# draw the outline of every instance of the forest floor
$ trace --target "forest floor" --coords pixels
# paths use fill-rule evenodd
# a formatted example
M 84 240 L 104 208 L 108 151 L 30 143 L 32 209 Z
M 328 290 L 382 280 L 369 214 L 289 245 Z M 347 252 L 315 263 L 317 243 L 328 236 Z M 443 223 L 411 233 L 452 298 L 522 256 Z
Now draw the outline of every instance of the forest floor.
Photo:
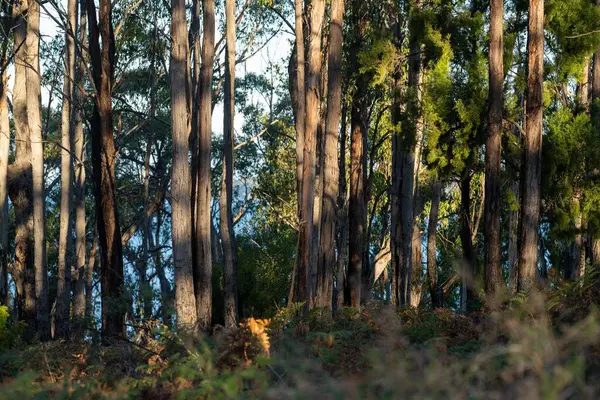
M 322 310 L 315 310 L 301 318 L 295 310 L 283 310 L 269 321 L 249 319 L 233 330 L 217 329 L 208 337 L 199 339 L 150 326 L 139 327 L 132 341 L 104 345 L 85 342 L 54 342 L 16 347 L 0 352 L 0 399 L 54 398 L 67 399 L 141 398 L 148 399 L 236 399 L 241 398 L 288 399 L 371 399 L 422 398 L 437 399 L 482 398 L 572 399 L 599 398 L 600 389 L 600 316 L 596 309 L 598 295 L 594 285 L 580 282 L 527 297 L 519 296 L 488 311 L 462 315 L 447 309 L 432 310 L 397 309 L 373 302 L 359 312 L 345 308 L 334 319 Z

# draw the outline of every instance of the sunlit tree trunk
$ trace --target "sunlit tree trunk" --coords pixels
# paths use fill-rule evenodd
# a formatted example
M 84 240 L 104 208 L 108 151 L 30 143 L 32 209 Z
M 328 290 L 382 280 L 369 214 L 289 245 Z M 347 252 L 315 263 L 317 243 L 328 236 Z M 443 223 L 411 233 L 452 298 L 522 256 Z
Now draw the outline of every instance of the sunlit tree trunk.
M 198 323 L 203 330 L 211 326 L 212 314 L 212 270 L 211 237 L 211 171 L 210 158 L 212 127 L 211 121 L 212 117 L 212 85 L 214 54 L 215 32 L 214 0 L 202 0 L 203 24 L 202 62 L 199 80 L 199 120 L 200 128 L 198 146 L 198 165 L 195 232 L 196 252 L 194 263 L 194 277 L 196 301 L 196 308 L 198 316 Z
M 13 116 L 15 127 L 15 161 L 8 169 L 8 187 L 10 199 L 14 207 L 15 217 L 15 258 L 13 271 L 16 287 L 18 317 L 26 323 L 28 333 L 33 337 L 36 329 L 35 275 L 33 269 L 33 250 L 32 246 L 33 232 L 32 189 L 31 148 L 27 108 L 26 76 L 27 66 L 27 45 L 26 41 L 27 23 L 25 16 L 27 12 L 27 1 L 14 5 L 12 12 L 14 28 L 14 47 L 15 51 L 14 84 L 12 92 Z
M 190 110 L 189 75 L 188 59 L 189 53 L 185 5 L 185 0 L 172 0 L 171 7 L 171 38 L 172 42 L 170 65 L 171 113 L 171 124 L 173 143 L 173 159 L 171 200 L 172 208 L 172 225 L 173 259 L 174 263 L 177 324 L 179 328 L 191 328 L 197 325 L 196 301 L 194 294 L 194 282 L 192 253 L 191 194 L 191 177 L 188 159 L 190 124 L 189 114 Z
M 97 226 L 99 239 L 102 282 L 102 334 L 104 338 L 122 338 L 124 334 L 124 318 L 126 307 L 122 298 L 124 294 L 122 246 L 116 197 L 115 166 L 115 151 L 113 131 L 112 94 L 114 67 L 115 44 L 112 22 L 112 3 L 108 0 L 99 0 L 99 25 L 96 15 L 94 0 L 87 0 L 87 7 L 89 30 L 89 46 L 96 97 L 93 115 L 91 122 L 92 150 L 92 159 Z
M 5 40 L 0 46 L 0 68 L 2 68 L 0 74 L 0 304 L 8 306 L 9 302 L 8 279 L 8 225 L 9 221 L 8 206 L 8 163 L 10 140 L 9 112 L 7 95 L 8 89 L 8 78 L 7 74 L 9 41 Z M 7 32 L 10 30 L 11 7 L 9 2 L 3 2 L 0 6 L 0 11 L 4 16 L 0 18 L 0 28 Z
M 75 180 L 74 189 L 75 229 L 75 282 L 73 298 L 73 323 L 76 336 L 81 338 L 85 327 L 85 312 L 86 308 L 85 285 L 86 251 L 87 253 L 86 228 L 85 191 L 85 179 L 84 152 L 85 146 L 84 142 L 83 115 L 85 64 L 82 47 L 86 45 L 87 16 L 85 8 L 85 0 L 80 0 L 79 31 L 79 44 L 80 48 L 77 53 L 77 67 L 74 92 L 73 117 L 74 122 L 73 131 L 73 148 L 75 159 L 74 175 Z
M 65 47 L 64 51 L 65 63 L 61 125 L 61 189 L 60 222 L 58 261 L 58 281 L 54 338 L 67 338 L 69 334 L 70 290 L 71 283 L 72 245 L 71 237 L 72 177 L 71 145 L 73 138 L 74 123 L 73 125 L 74 105 L 75 59 L 75 36 L 77 29 L 77 0 L 68 0 L 67 23 L 65 30 Z
M 503 46 L 503 0 L 490 0 L 491 15 L 490 22 L 489 81 L 488 130 L 486 139 L 485 194 L 485 215 L 484 234 L 485 238 L 484 253 L 484 278 L 486 294 L 491 295 L 498 291 L 502 286 L 501 263 L 501 234 L 500 230 L 501 204 L 500 178 L 501 162 L 501 146 L 503 107 L 503 83 L 504 79 Z
M 331 4 L 331 16 L 329 32 L 329 44 L 327 104 L 323 159 L 323 187 L 320 242 L 319 247 L 317 297 L 317 307 L 331 307 L 333 288 L 333 269 L 335 261 L 336 225 L 338 217 L 338 209 L 337 204 L 340 187 L 339 180 L 338 136 L 341 112 L 342 82 L 341 60 L 342 52 L 342 27 L 344 11 L 344 0 L 333 0 Z M 345 159 L 342 148 L 341 157 Z
M 28 64 L 26 76 L 27 84 L 27 112 L 29 123 L 31 146 L 31 155 L 33 183 L 33 216 L 34 246 L 35 290 L 36 295 L 37 331 L 41 340 L 49 340 L 51 335 L 50 312 L 48 294 L 48 274 L 46 258 L 45 215 L 44 170 L 44 155 L 42 136 L 41 96 L 41 83 L 39 54 L 40 32 L 40 4 L 36 1 L 30 1 L 27 16 L 27 58 Z
M 463 253 L 463 262 L 461 296 L 461 312 L 469 312 L 474 310 L 475 293 L 473 289 L 475 276 L 475 271 L 476 257 L 472 237 L 472 229 L 470 220 L 471 210 L 471 176 L 469 171 L 466 167 L 462 173 L 460 185 L 461 194 L 460 215 L 460 236 Z
M 528 290 L 535 284 L 537 272 L 538 256 L 540 201 L 542 141 L 543 102 L 544 22 L 544 0 L 529 0 L 528 41 L 527 45 L 528 61 L 527 93 L 525 137 L 524 161 L 521 179 L 523 180 L 521 187 L 523 188 L 521 209 L 518 290 Z
M 234 119 L 235 109 L 234 105 L 235 89 L 235 29 L 235 0 L 226 0 L 226 49 L 225 72 L 224 113 L 223 177 L 222 182 L 220 204 L 221 213 L 220 221 L 224 258 L 225 317 L 225 327 L 235 327 L 238 321 L 237 288 L 236 276 L 237 264 L 237 252 L 233 224 L 232 206 L 233 196 L 234 152 L 235 139 L 234 134 Z

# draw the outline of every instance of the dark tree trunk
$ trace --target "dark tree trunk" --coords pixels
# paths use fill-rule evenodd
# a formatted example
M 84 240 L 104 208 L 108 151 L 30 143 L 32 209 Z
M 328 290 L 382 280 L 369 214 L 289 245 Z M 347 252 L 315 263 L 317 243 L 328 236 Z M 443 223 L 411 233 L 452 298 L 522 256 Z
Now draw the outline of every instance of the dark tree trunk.
M 91 124 L 92 148 L 92 161 L 97 225 L 100 249 L 102 294 L 102 335 L 106 338 L 123 338 L 125 334 L 124 325 L 124 317 L 126 310 L 123 300 L 124 290 L 122 248 L 118 211 L 116 199 L 115 162 L 116 157 L 113 133 L 112 94 L 115 48 L 112 20 L 112 3 L 108 0 L 100 0 L 99 9 L 99 24 L 97 20 L 94 0 L 87 0 L 87 8 L 89 27 L 89 45 L 96 98 Z
M 323 187 L 320 242 L 319 247 L 319 260 L 317 294 L 317 307 L 332 307 L 333 279 L 333 272 L 335 260 L 336 226 L 338 215 L 338 199 L 341 186 L 339 182 L 339 175 L 340 161 L 338 161 L 338 136 L 341 111 L 342 85 L 341 63 L 342 47 L 342 27 L 344 11 L 344 0 L 333 0 L 331 6 L 331 17 L 329 35 L 328 83 L 327 96 L 327 110 L 325 126 L 324 151 L 322 155 L 323 159 Z
M 501 144 L 503 109 L 503 83 L 504 79 L 503 54 L 503 0 L 490 0 L 491 16 L 490 21 L 489 81 L 488 130 L 486 141 L 485 214 L 484 230 L 485 242 L 484 253 L 485 257 L 484 268 L 485 294 L 492 295 L 502 287 L 501 262 L 501 235 L 500 228 L 501 206 L 500 176 L 501 164 Z
M 522 177 L 522 196 L 521 209 L 518 289 L 527 291 L 535 284 L 537 273 L 538 256 L 540 201 L 541 171 L 542 141 L 544 61 L 544 0 L 529 0 L 528 39 L 527 47 L 528 63 L 527 94 L 524 159 Z

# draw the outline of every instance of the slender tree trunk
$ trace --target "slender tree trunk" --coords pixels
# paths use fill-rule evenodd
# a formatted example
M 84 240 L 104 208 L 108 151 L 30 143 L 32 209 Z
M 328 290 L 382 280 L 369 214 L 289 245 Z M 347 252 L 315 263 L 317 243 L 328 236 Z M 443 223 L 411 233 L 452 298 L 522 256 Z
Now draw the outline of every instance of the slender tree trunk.
M 509 280 L 508 285 L 510 294 L 514 296 L 517 292 L 518 283 L 518 237 L 519 211 L 518 203 L 510 206 L 508 223 L 509 225 L 508 240 L 509 276 Z M 515 201 L 519 202 L 520 196 L 520 186 L 519 182 L 514 182 L 511 187 L 512 194 Z
M 333 298 L 334 312 L 342 309 L 344 302 L 345 270 L 348 251 L 348 231 L 347 194 L 346 163 L 347 131 L 347 105 L 343 102 L 341 114 L 340 143 L 339 172 L 338 201 L 337 248 L 337 256 L 336 263 L 337 269 L 335 279 L 335 288 L 333 291 Z
M 225 72 L 224 115 L 223 177 L 220 202 L 221 215 L 220 219 L 224 258 L 225 313 L 225 327 L 236 327 L 238 320 L 237 287 L 236 277 L 237 265 L 237 252 L 233 224 L 232 205 L 233 193 L 234 157 L 233 149 L 235 145 L 234 130 L 234 117 L 235 109 L 234 105 L 235 91 L 235 55 L 236 49 L 235 0 L 226 0 L 226 49 Z
M 87 263 L 85 269 L 85 319 L 88 326 L 95 326 L 95 304 L 93 301 L 93 274 L 95 269 L 97 252 L 99 244 L 99 237 L 97 232 L 95 232 L 92 244 L 90 250 Z
M 86 238 L 85 184 L 84 147 L 83 114 L 85 63 L 82 47 L 86 45 L 87 15 L 85 9 L 85 0 L 80 0 L 79 28 L 80 32 L 79 40 L 81 48 L 79 52 L 75 82 L 73 112 L 74 125 L 73 130 L 73 150 L 76 158 L 74 172 L 75 177 L 74 194 L 75 222 L 75 281 L 73 300 L 73 308 L 74 330 L 77 337 L 81 338 L 84 332 L 86 303 L 85 298 L 85 275 L 87 243 Z
M 97 226 L 99 238 L 102 279 L 102 334 L 104 338 L 122 338 L 124 334 L 124 317 L 126 310 L 122 298 L 124 294 L 122 246 L 116 197 L 115 166 L 115 150 L 113 133 L 112 90 L 114 71 L 114 59 L 115 47 L 112 20 L 112 3 L 108 0 L 100 0 L 99 9 L 99 25 L 97 19 L 94 1 L 87 0 L 87 9 L 90 35 L 89 40 L 93 79 L 96 92 L 96 100 L 91 125 L 92 147 L 92 158 Z
M 492 295 L 502 287 L 501 262 L 501 235 L 500 228 L 501 206 L 500 176 L 501 164 L 501 144 L 503 109 L 503 83 L 504 79 L 503 46 L 503 0 L 490 0 L 491 15 L 490 22 L 489 80 L 488 131 L 486 142 L 485 213 L 484 278 L 486 294 Z
M 33 251 L 32 246 L 33 232 L 32 187 L 31 148 L 29 126 L 27 111 L 26 73 L 27 69 L 27 21 L 25 17 L 27 13 L 27 2 L 22 2 L 14 5 L 12 12 L 14 33 L 15 65 L 14 70 L 15 76 L 12 94 L 13 108 L 13 117 L 15 125 L 15 161 L 8 169 L 8 190 L 15 214 L 15 258 L 13 275 L 16 283 L 19 319 L 23 320 L 27 326 L 27 335 L 33 337 L 36 331 L 36 324 L 35 276 L 33 269 Z
M 161 251 L 155 250 L 154 253 L 154 263 L 156 272 L 159 280 L 159 284 L 161 292 L 161 314 L 163 319 L 163 323 L 167 326 L 171 326 L 172 322 L 172 292 L 170 285 L 165 273 L 165 267 L 162 261 Z M 159 209 L 156 214 L 156 218 L 155 239 L 150 235 L 150 246 L 155 249 L 157 248 L 160 242 L 160 234 L 162 226 L 162 213 Z
M 338 209 L 337 204 L 340 187 L 338 153 L 338 136 L 341 112 L 342 82 L 341 64 L 342 46 L 342 27 L 344 11 L 344 0 L 333 0 L 331 4 L 331 16 L 329 34 L 329 44 L 327 104 L 323 159 L 323 189 L 321 219 L 321 230 L 319 247 L 318 280 L 316 297 L 318 307 L 332 307 L 333 269 L 335 261 L 336 224 L 338 217 Z
M 190 30 L 190 51 L 192 51 L 191 88 L 192 101 L 190 142 L 191 160 L 191 175 L 192 179 L 191 190 L 192 212 L 191 216 L 193 231 L 192 253 L 194 262 L 197 258 L 196 217 L 198 201 L 197 197 L 198 193 L 198 168 L 200 125 L 199 113 L 200 109 L 200 72 L 201 68 L 200 21 L 201 11 L 200 0 L 193 0 Z
M 437 228 L 442 187 L 441 183 L 437 177 L 434 177 L 431 186 L 432 194 L 428 225 L 427 250 L 427 269 L 429 281 L 430 293 L 433 308 L 441 308 L 443 305 L 443 293 L 439 284 L 438 276 L 437 255 Z
M 8 78 L 6 72 L 8 64 L 8 55 L 9 41 L 5 40 L 0 46 L 0 158 L 0 304 L 8 307 L 9 301 L 8 278 L 8 225 L 9 221 L 8 206 L 8 163 L 10 140 L 9 112 L 7 95 L 8 89 Z M 4 16 L 0 18 L 0 27 L 6 32 L 10 31 L 11 6 L 9 2 L 3 2 L 0 6 L 0 10 Z
M 404 156 L 402 150 L 402 142 L 400 125 L 402 120 L 402 64 L 398 61 L 393 76 L 392 109 L 391 110 L 392 124 L 395 128 L 392 135 L 392 174 L 390 191 L 391 213 L 390 239 L 391 257 L 391 303 L 397 306 L 400 306 L 400 286 L 404 245 L 403 242 L 401 218 L 402 210 L 401 194 L 402 188 L 402 170 L 404 163 Z M 402 38 L 402 30 L 399 21 L 395 21 L 393 25 L 396 50 L 400 50 Z
M 201 329 L 206 329 L 211 325 L 212 315 L 212 268 L 211 245 L 211 167 L 210 163 L 212 126 L 211 122 L 212 116 L 212 86 L 214 53 L 215 29 L 214 0 L 202 0 L 203 16 L 203 25 L 204 31 L 202 49 L 202 62 L 199 86 L 200 95 L 199 106 L 199 119 L 200 129 L 198 147 L 198 164 L 196 218 L 195 230 L 196 238 L 196 258 L 194 262 L 194 277 L 196 301 L 196 309 L 198 316 L 198 322 Z
M 528 42 L 527 46 L 528 56 L 528 71 L 527 88 L 525 152 L 522 177 L 523 187 L 521 210 L 518 290 L 529 290 L 535 283 L 537 272 L 539 232 L 538 228 L 540 209 L 541 164 L 543 107 L 543 92 L 544 30 L 544 0 L 529 0 Z
M 71 237 L 72 179 L 71 145 L 73 138 L 74 93 L 75 71 L 75 36 L 77 29 L 77 0 L 68 0 L 67 23 L 65 30 L 65 70 L 63 88 L 61 139 L 61 189 L 60 222 L 58 261 L 58 282 L 54 338 L 67 338 L 69 334 L 69 322 L 71 275 L 71 267 L 72 258 L 71 254 L 72 244 Z
M 32 155 L 31 160 L 32 165 L 33 187 L 34 255 L 36 306 L 38 324 L 37 328 L 40 340 L 49 340 L 51 336 L 50 325 L 50 312 L 48 294 L 48 274 L 46 260 L 45 215 L 44 174 L 44 160 L 42 136 L 41 94 L 40 63 L 39 59 L 40 27 L 40 4 L 32 0 L 29 4 L 27 18 L 28 19 L 26 40 L 28 57 L 27 80 L 27 112 L 29 123 Z
M 290 293 L 294 302 L 304 301 L 308 302 L 308 294 L 306 290 L 308 283 L 308 269 L 304 269 L 302 249 L 304 248 L 302 243 L 303 237 L 303 222 L 305 218 L 303 211 L 303 195 L 302 184 L 303 180 L 306 112 L 305 73 L 305 51 L 303 15 L 303 4 L 302 0 L 295 0 L 295 56 L 296 60 L 295 75 L 295 79 L 291 79 L 292 93 L 292 99 L 295 99 L 296 155 L 296 178 L 298 209 L 299 230 L 297 256 L 295 270 L 292 282 L 293 282 Z
M 177 324 L 179 328 L 191 328 L 196 326 L 197 322 L 196 301 L 195 303 L 192 249 L 192 234 L 191 217 L 192 213 L 191 196 L 191 176 L 188 161 L 190 126 L 189 114 L 190 110 L 189 76 L 188 59 L 189 53 L 185 6 L 185 0 L 172 0 L 171 7 L 171 37 L 172 43 L 170 64 L 171 120 L 173 144 L 173 159 L 171 200 L 172 208 L 172 231 L 176 302 Z
M 460 187 L 461 191 L 460 228 L 460 236 L 464 259 L 462 292 L 461 297 L 461 311 L 466 312 L 470 312 L 474 310 L 475 293 L 474 292 L 475 269 L 476 257 L 473 245 L 471 223 L 470 224 L 471 202 L 470 192 L 471 190 L 471 177 L 469 169 L 466 167 L 462 174 Z

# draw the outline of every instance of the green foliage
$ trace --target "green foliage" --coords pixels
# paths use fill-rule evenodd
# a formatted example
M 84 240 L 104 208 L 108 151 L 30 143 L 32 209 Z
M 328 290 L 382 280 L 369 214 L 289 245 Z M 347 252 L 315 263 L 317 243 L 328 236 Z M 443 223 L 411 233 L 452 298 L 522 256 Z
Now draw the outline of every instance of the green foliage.
M 3 305 L 0 305 L 0 351 L 6 350 L 15 346 L 21 343 L 21 338 L 24 332 L 25 325 L 23 321 L 19 321 L 15 323 L 12 323 L 9 318 L 10 318 L 7 307 Z

